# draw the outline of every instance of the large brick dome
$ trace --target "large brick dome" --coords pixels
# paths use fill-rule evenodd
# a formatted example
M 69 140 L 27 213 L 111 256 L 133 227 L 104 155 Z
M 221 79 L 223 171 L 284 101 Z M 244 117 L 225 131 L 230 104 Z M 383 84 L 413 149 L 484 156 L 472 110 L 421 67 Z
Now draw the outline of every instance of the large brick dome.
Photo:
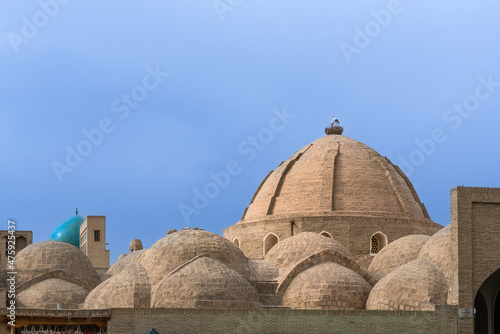
M 378 232 L 382 232 L 384 242 L 387 243 L 409 234 L 420 234 L 433 235 L 441 226 L 431 221 L 427 211 L 406 175 L 388 159 L 366 145 L 353 139 L 340 135 L 329 135 L 321 138 L 299 150 L 267 175 L 259 186 L 239 222 L 224 230 L 224 236 L 234 242 L 251 258 L 262 258 L 274 243 L 300 232 L 317 232 L 329 236 L 346 246 L 357 259 L 370 254 L 370 238 Z M 273 242 L 263 240 L 271 233 L 275 237 Z
M 405 175 L 388 160 L 366 145 L 348 137 L 336 135 L 330 135 L 319 139 L 298 151 L 269 174 L 257 190 L 243 217 L 241 222 L 295 213 L 322 214 L 333 212 L 337 214 L 357 214 L 375 216 L 391 216 L 423 219 L 428 217 L 424 207 Z

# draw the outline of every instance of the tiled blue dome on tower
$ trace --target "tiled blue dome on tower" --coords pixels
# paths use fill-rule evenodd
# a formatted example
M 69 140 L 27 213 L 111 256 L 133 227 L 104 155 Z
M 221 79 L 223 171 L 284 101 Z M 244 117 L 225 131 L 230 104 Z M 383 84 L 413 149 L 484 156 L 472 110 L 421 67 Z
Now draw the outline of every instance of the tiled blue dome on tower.
M 48 240 L 53 241 L 58 241 L 68 243 L 75 246 L 75 247 L 79 248 L 79 244 L 80 226 L 85 218 L 77 214 L 68 219 L 62 223 L 56 228 Z

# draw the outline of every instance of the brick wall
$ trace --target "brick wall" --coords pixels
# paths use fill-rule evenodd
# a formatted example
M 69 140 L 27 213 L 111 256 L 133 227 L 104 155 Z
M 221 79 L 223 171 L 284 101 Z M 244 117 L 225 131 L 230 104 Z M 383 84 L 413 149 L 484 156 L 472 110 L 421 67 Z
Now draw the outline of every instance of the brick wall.
M 109 250 L 106 250 L 106 227 L 105 216 L 87 216 L 80 228 L 80 236 L 87 230 L 87 247 L 86 254 L 95 268 L 99 268 L 101 272 L 109 269 L 110 263 L 110 255 Z M 95 241 L 95 231 L 99 231 L 99 240 Z
M 232 242 L 237 236 L 240 241 L 240 247 L 247 257 L 254 259 L 263 258 L 263 240 L 269 232 L 277 235 L 280 241 L 291 236 L 292 230 L 290 221 L 294 220 L 293 231 L 294 235 L 303 232 L 314 232 L 319 233 L 325 231 L 331 234 L 335 240 L 344 245 L 357 258 L 370 254 L 370 241 L 373 234 L 380 231 L 386 235 L 389 243 L 406 235 L 419 234 L 432 235 L 443 227 L 427 219 L 409 219 L 399 218 L 358 216 L 353 214 L 352 216 L 335 215 L 315 216 L 304 215 L 300 216 L 292 215 L 281 218 L 272 218 L 264 220 L 241 222 L 224 229 L 224 236 Z
M 457 296 L 460 308 L 473 308 L 475 297 L 479 288 L 489 276 L 500 268 L 500 188 L 483 188 L 459 187 L 451 190 L 451 207 L 452 259 L 455 270 L 453 277 L 452 292 L 453 296 Z M 459 321 L 460 333 L 474 333 L 473 319 L 464 318 Z
M 111 309 L 111 318 L 108 324 L 108 334 L 144 334 L 154 327 L 160 334 L 173 333 L 274 333 L 348 333 L 352 334 L 361 333 L 403 333 L 444 334 L 457 332 L 456 308 L 452 306 L 437 306 L 435 312 L 381 311 L 325 311 L 270 309 L 249 310 L 209 309 Z

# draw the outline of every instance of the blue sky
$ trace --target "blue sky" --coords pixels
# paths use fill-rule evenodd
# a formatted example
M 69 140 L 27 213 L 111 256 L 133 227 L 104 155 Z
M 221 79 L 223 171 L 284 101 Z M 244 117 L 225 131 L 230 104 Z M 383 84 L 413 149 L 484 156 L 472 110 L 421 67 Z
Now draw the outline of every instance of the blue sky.
M 464 1 L 325 1 L 263 0 L 151 1 L 80 1 L 58 0 L 24 1 L 0 0 L 0 218 L 15 218 L 20 229 L 34 231 L 34 242 L 47 240 L 54 228 L 78 209 L 82 215 L 107 215 L 107 235 L 112 261 L 127 251 L 129 240 L 139 237 L 147 248 L 172 228 L 199 227 L 221 234 L 222 229 L 237 222 L 262 179 L 282 161 L 307 144 L 324 135 L 323 130 L 335 113 L 345 126 L 345 135 L 365 143 L 404 168 L 436 223 L 449 224 L 449 190 L 457 185 L 499 187 L 500 95 L 500 2 L 492 0 Z M 238 164 L 238 172 L 186 222 L 178 207 L 183 204 L 191 206 L 196 189 L 202 190 L 211 180 L 210 174 L 225 170 L 229 161 Z M 241 152 L 250 147 L 249 135 L 265 138 L 251 158 Z M 274 132 L 267 131 L 276 113 L 292 115 Z M 83 155 L 67 163 L 68 148 Z

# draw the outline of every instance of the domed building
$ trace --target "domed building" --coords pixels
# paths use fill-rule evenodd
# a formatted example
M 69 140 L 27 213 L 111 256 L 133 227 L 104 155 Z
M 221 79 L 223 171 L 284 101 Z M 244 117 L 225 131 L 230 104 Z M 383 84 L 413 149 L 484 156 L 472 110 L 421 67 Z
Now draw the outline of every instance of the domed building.
M 475 328 L 493 334 L 500 320 L 500 189 L 459 187 L 451 191 L 452 222 L 444 228 L 432 221 L 409 180 L 399 167 L 364 144 L 342 135 L 332 126 L 325 136 L 304 147 L 266 176 L 259 186 L 239 222 L 225 229 L 223 237 L 200 228 L 168 229 L 147 249 L 138 238 L 128 244 L 130 254 L 124 254 L 109 268 L 109 254 L 105 247 L 105 216 L 72 217 L 59 226 L 53 236 L 56 240 L 32 244 L 18 253 L 16 258 L 17 282 L 11 285 L 8 270 L 0 271 L 6 284 L 0 283 L 0 291 L 5 294 L 5 315 L 0 317 L 3 324 L 8 324 L 7 306 L 13 301 L 7 292 L 15 286 L 16 316 L 22 325 L 56 324 L 94 326 L 96 333 L 106 327 L 107 333 L 191 333 L 195 332 L 246 333 L 330 333 L 472 333 Z
M 377 253 L 388 243 L 407 235 L 416 234 L 432 235 L 442 227 L 432 221 L 409 180 L 400 168 L 368 146 L 353 139 L 339 135 L 327 135 L 302 148 L 268 174 L 258 188 L 239 222 L 225 229 L 224 236 L 230 240 L 236 242 L 245 254 L 252 259 L 263 258 L 275 244 L 300 232 L 312 232 L 329 236 L 344 245 L 356 259 L 363 259 Z

